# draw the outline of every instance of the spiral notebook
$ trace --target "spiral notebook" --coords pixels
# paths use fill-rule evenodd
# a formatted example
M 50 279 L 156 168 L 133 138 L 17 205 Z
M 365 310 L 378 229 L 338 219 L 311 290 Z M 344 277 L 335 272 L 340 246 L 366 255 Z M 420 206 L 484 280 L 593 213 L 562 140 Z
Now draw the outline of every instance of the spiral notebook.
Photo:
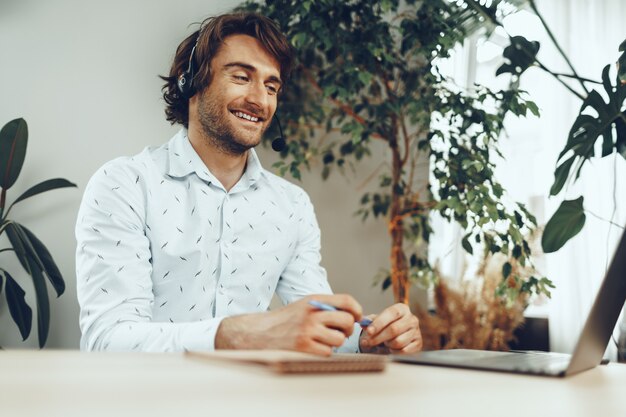
M 273 350 L 220 350 L 216 351 L 187 351 L 186 355 L 192 358 L 216 361 L 228 361 L 243 364 L 261 365 L 277 373 L 336 373 L 359 372 L 380 372 L 384 370 L 388 361 L 387 356 L 379 355 L 358 353 L 352 354 L 337 354 L 327 357 L 293 351 Z

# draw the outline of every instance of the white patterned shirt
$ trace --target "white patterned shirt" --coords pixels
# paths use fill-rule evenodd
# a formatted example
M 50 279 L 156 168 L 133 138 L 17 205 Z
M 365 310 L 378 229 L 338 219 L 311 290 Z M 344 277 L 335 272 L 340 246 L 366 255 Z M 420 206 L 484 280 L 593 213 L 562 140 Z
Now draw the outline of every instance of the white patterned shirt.
M 81 350 L 127 350 L 152 351 L 212 350 L 218 326 L 224 317 L 267 311 L 275 291 L 285 305 L 309 294 L 331 294 L 325 271 L 320 265 L 320 232 L 310 199 L 302 189 L 263 169 L 254 150 L 249 151 L 245 173 L 229 192 L 209 171 L 192 147 L 184 129 L 161 147 L 149 147 L 136 156 L 119 158 L 107 163 L 94 174 L 85 190 L 76 225 L 77 253 L 77 288 L 80 307 Z M 340 351 L 358 351 L 358 326 Z

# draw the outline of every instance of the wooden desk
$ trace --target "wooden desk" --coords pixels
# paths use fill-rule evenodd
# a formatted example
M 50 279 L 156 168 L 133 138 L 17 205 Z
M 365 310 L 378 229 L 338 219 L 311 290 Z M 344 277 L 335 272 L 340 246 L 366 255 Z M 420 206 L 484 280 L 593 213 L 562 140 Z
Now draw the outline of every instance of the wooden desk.
M 263 416 L 318 417 L 323 416 L 362 417 L 366 416 L 391 417 L 496 416 L 500 417 L 587 416 L 626 417 L 626 365 L 611 364 L 565 379 L 525 376 L 390 363 L 384 374 L 276 375 L 264 369 L 245 365 L 199 361 L 176 354 L 85 353 L 73 351 L 0 351 L 0 417 L 56 416 L 71 417 L 171 416 L 176 417 L 191 416 L 256 417 Z

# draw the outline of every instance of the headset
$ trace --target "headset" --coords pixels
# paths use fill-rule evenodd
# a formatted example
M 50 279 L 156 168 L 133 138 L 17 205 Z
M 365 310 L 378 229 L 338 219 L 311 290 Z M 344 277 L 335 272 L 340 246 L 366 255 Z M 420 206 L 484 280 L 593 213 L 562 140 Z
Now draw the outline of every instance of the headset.
M 195 71 L 193 65 L 193 60 L 195 51 L 203 31 L 202 27 L 198 32 L 198 36 L 194 45 L 190 53 L 187 69 L 180 74 L 177 80 L 177 86 L 182 98 L 189 100 L 196 92 L 193 83 L 195 75 Z M 279 120 L 275 113 L 273 118 L 276 120 L 279 130 L 280 136 L 273 140 L 271 146 L 274 151 L 279 152 L 283 151 L 286 146 L 286 140 L 283 134 L 282 128 Z
M 195 75 L 193 65 L 193 59 L 195 51 L 202 33 L 202 30 L 199 30 L 198 37 L 191 51 L 190 55 L 187 69 L 181 73 L 177 80 L 177 86 L 181 96 L 185 99 L 190 99 L 195 93 L 195 89 L 193 85 L 193 79 Z

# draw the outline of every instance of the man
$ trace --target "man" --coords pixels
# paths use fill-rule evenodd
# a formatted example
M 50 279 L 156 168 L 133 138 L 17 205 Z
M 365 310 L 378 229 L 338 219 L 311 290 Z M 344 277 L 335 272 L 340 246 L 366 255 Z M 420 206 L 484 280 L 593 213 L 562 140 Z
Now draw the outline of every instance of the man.
M 377 348 L 406 353 L 420 350 L 422 341 L 417 319 L 403 303 L 391 306 L 378 315 L 363 333 L 355 322 L 362 320 L 362 307 L 350 295 L 333 295 L 320 262 L 320 235 L 310 199 L 302 189 L 262 169 L 254 149 L 275 114 L 278 95 L 293 63 L 290 46 L 273 22 L 261 15 L 236 13 L 207 19 L 197 31 L 180 44 L 164 88 L 167 119 L 185 127 L 164 146 L 149 148 L 132 158 L 119 158 L 104 165 L 92 178 L 85 191 L 76 226 L 78 296 L 81 308 L 82 350 L 123 350 L 168 351 L 190 349 L 286 349 L 328 355 L 335 349 L 346 351 L 370 351 Z M 273 311 L 267 311 L 275 291 L 286 306 Z M 337 311 L 323 311 L 308 303 L 313 300 L 335 306 Z

